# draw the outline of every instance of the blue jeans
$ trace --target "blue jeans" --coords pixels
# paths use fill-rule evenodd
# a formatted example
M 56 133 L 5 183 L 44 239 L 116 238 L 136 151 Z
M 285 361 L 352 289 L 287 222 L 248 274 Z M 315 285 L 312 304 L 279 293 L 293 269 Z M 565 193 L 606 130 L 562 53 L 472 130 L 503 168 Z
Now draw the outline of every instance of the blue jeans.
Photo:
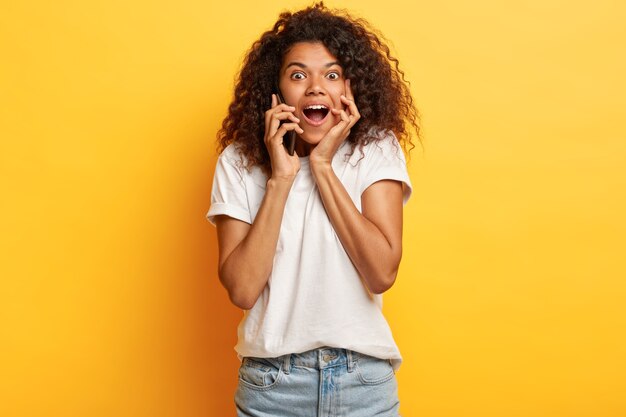
M 373 416 L 398 417 L 399 402 L 395 374 L 389 360 L 380 359 L 343 349 L 325 347 L 301 353 L 284 355 L 276 358 L 262 358 L 244 357 L 239 370 L 239 382 L 235 397 L 238 417 L 368 417 Z

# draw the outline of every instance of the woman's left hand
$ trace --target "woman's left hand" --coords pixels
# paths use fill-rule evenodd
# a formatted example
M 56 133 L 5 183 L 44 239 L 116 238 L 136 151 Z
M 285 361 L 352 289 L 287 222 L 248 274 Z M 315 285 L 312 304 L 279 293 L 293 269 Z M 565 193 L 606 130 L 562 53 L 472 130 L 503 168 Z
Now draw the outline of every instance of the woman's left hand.
M 360 118 L 360 114 L 356 106 L 350 85 L 350 80 L 346 78 L 345 85 L 346 94 L 339 97 L 341 101 L 347 108 L 341 110 L 335 109 L 331 109 L 332 114 L 340 116 L 340 121 L 334 126 L 327 133 L 313 150 L 310 155 L 310 161 L 311 167 L 317 166 L 330 165 L 334 155 L 340 146 L 350 134 L 350 130 Z

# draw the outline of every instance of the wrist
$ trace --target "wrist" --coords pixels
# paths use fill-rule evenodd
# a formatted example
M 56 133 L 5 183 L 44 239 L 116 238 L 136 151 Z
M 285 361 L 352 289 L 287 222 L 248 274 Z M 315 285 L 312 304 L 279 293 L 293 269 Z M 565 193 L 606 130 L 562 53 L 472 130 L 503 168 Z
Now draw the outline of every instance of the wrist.
M 324 161 L 315 162 L 311 161 L 310 164 L 310 169 L 313 176 L 316 180 L 326 177 L 334 173 L 332 166 L 330 162 Z
M 286 176 L 274 176 L 269 178 L 266 184 L 267 190 L 285 191 L 289 191 L 296 177 Z

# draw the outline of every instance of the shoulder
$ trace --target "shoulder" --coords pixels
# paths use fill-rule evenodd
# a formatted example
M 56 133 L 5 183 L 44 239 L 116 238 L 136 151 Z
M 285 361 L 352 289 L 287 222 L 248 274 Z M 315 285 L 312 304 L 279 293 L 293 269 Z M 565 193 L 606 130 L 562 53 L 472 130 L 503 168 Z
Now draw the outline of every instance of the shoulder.
M 403 203 L 407 202 L 411 194 L 412 187 L 407 168 L 406 159 L 402 147 L 393 132 L 388 130 L 378 130 L 374 131 L 370 131 L 369 140 L 366 144 L 362 146 L 360 152 L 358 145 L 352 157 L 356 161 L 363 159 L 358 163 L 362 167 L 358 169 L 363 173 L 363 179 L 360 185 L 362 194 L 370 185 L 381 180 L 395 180 L 403 183 Z
M 231 143 L 225 148 L 222 151 L 218 156 L 218 166 L 222 166 L 227 169 L 235 170 L 243 177 L 249 175 L 251 170 L 247 168 L 248 164 L 248 160 L 244 153 L 240 151 L 239 147 L 235 143 Z
M 371 129 L 368 133 L 366 142 L 363 145 L 357 144 L 349 158 L 349 162 L 352 164 L 363 162 L 368 163 L 377 161 L 400 162 L 406 164 L 406 159 L 402 148 L 393 131 L 384 129 Z M 347 149 L 348 155 L 350 150 L 348 145 Z
M 263 172 L 260 167 L 256 166 L 248 167 L 248 160 L 244 154 L 234 143 L 231 143 L 218 155 L 218 167 L 221 167 L 225 170 L 238 173 L 236 174 L 243 180 L 248 178 L 260 185 L 264 185 L 267 180 L 266 176 Z
M 372 131 L 370 135 L 371 140 L 365 145 L 364 149 L 367 148 L 366 154 L 372 154 L 381 156 L 388 159 L 400 159 L 404 161 L 405 157 L 401 146 L 393 131 L 380 129 L 381 130 Z
M 231 143 L 219 154 L 218 159 L 222 160 L 222 161 L 235 166 L 241 167 L 245 166 L 247 161 L 244 155 L 240 152 L 235 143 Z

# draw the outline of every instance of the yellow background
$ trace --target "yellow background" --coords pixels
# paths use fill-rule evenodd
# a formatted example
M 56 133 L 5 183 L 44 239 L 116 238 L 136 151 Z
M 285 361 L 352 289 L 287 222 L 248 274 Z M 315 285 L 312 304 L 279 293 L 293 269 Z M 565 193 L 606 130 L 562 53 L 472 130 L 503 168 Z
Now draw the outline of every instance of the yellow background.
M 214 138 L 230 100 L 233 78 L 244 53 L 284 8 L 297 9 L 309 2 L 124 1 L 0 1 L 0 415 L 4 417 L 41 416 L 233 416 L 232 398 L 238 363 L 233 348 L 240 311 L 229 304 L 216 276 L 216 236 L 206 218 L 215 159 Z M 371 21 L 390 39 L 410 82 L 422 117 L 425 152 L 416 147 L 409 166 L 415 193 L 406 208 L 404 257 L 397 283 L 385 296 L 385 311 L 405 359 L 398 375 L 403 416 L 435 417 L 626 416 L 626 269 L 624 265 L 626 222 L 626 82 L 626 6 L 620 1 L 536 0 L 512 3 L 493 0 L 427 2 L 356 0 L 326 3 L 347 8 Z

